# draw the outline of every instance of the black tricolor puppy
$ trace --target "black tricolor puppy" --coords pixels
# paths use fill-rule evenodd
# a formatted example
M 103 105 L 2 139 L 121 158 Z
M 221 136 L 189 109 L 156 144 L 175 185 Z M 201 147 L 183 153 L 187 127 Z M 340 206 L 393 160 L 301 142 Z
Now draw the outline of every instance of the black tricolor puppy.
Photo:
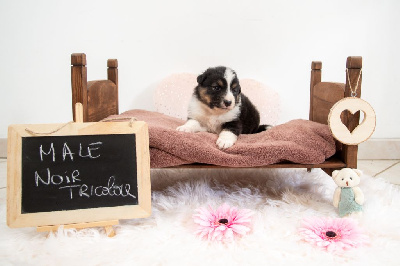
M 269 128 L 269 126 L 263 125 L 259 126 L 260 120 L 260 115 L 256 108 L 245 95 L 241 93 L 241 88 L 235 71 L 229 68 L 220 66 L 221 67 L 210 68 L 197 77 L 198 84 L 195 88 L 188 110 L 188 119 L 185 124 L 177 128 L 178 131 L 191 132 L 198 132 L 205 131 L 220 134 L 216 143 L 220 149 L 225 149 L 231 147 L 236 141 L 239 134 L 249 134 L 261 132 Z

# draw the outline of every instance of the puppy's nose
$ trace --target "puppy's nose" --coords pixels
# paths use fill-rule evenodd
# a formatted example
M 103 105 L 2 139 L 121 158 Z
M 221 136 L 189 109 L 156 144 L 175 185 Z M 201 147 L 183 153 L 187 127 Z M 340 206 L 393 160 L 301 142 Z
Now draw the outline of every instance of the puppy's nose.
M 225 100 L 223 101 L 226 107 L 229 107 L 232 103 L 232 101 Z

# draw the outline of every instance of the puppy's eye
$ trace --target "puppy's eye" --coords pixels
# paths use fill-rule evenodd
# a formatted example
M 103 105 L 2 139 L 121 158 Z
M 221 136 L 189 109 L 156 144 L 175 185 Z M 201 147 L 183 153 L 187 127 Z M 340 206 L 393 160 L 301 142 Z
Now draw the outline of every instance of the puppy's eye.
M 233 94 L 234 93 L 238 93 L 239 91 L 237 87 L 233 88 L 232 89 Z
M 213 86 L 211 87 L 214 91 L 218 91 L 221 90 L 221 87 L 219 86 Z

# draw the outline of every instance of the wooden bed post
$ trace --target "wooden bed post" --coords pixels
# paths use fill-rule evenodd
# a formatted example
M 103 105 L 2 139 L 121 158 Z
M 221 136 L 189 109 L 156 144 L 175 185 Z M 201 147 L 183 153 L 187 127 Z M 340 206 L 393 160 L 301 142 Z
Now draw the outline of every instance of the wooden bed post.
M 348 71 L 348 76 L 346 72 L 346 83 L 345 88 L 344 97 L 351 97 L 352 95 L 350 87 L 356 89 L 356 93 L 355 97 L 361 98 L 362 68 L 362 57 L 357 56 L 347 57 L 346 67 Z M 357 168 L 357 161 L 358 145 L 347 145 L 343 144 L 341 155 L 342 159 L 346 164 L 348 168 Z M 348 126 L 349 131 L 352 131 L 359 125 L 360 113 L 359 111 L 353 115 L 348 111 L 346 111 L 343 116 L 343 123 Z M 356 87 L 359 78 L 359 83 L 357 88 Z
M 86 59 L 86 55 L 83 53 L 75 53 L 71 55 L 71 76 L 72 96 L 72 100 L 73 120 L 76 121 L 75 106 L 78 102 L 82 103 L 83 107 L 83 121 L 87 121 L 87 76 Z
M 310 102 L 309 119 L 310 121 L 314 121 L 313 112 L 314 105 L 313 101 L 314 95 L 314 86 L 319 83 L 321 82 L 321 76 L 322 62 L 318 61 L 312 61 L 311 68 L 311 72 L 310 91 Z
M 107 64 L 107 68 L 108 66 L 107 72 L 108 80 L 112 81 L 116 86 L 117 90 L 115 95 L 118 100 L 118 60 L 116 59 L 108 59 Z M 119 111 L 119 104 L 117 100 L 116 105 L 116 112 L 118 115 Z

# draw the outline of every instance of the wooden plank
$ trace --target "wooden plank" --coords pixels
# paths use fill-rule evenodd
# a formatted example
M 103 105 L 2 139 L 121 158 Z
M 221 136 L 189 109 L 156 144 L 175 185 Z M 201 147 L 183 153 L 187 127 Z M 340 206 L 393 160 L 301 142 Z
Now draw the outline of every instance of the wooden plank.
M 330 110 L 335 103 L 340 100 L 344 98 L 344 84 L 342 83 L 325 82 L 321 82 L 314 86 L 313 95 L 313 108 L 312 113 L 313 121 L 324 124 L 328 124 L 328 117 Z
M 82 223 L 75 223 L 62 225 L 58 225 L 38 226 L 37 228 L 37 232 L 56 231 L 62 226 L 65 229 L 75 228 L 76 229 L 81 229 L 95 227 L 103 227 L 107 226 L 118 225 L 119 224 L 119 220 L 111 220 L 109 221 L 101 221 Z
M 237 167 L 223 166 L 204 164 L 192 164 L 182 165 L 165 168 L 160 169 L 173 169 L 177 168 L 182 169 L 188 169 L 192 168 L 196 169 L 199 168 L 224 169 L 229 169 L 233 168 L 242 169 L 265 168 L 335 168 L 333 169 L 346 167 L 345 163 L 339 159 L 335 157 L 327 159 L 325 162 L 318 164 L 300 164 L 288 162 L 277 163 L 263 166 L 247 167 Z
M 88 94 L 87 112 L 87 116 L 86 121 L 91 122 L 99 121 L 111 115 L 118 114 L 118 90 L 116 84 L 109 80 L 97 80 L 88 82 L 88 89 L 87 96 Z

